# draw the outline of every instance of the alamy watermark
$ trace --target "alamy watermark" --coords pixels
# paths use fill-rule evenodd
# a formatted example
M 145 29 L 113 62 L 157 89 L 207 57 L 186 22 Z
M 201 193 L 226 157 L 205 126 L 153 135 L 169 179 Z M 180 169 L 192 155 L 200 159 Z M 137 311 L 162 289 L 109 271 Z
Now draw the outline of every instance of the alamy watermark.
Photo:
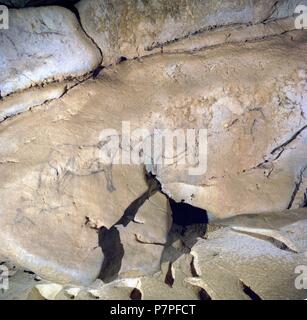
M 144 128 L 136 128 L 132 131 L 130 121 L 123 121 L 120 133 L 114 129 L 105 129 L 101 131 L 99 139 L 99 157 L 102 162 L 106 164 L 139 165 L 143 164 L 145 165 L 159 167 L 166 167 L 174 164 L 188 166 L 188 175 L 201 175 L 205 173 L 207 169 L 207 129 L 155 129 L 151 130 Z
M 298 29 L 307 29 L 307 6 L 300 4 L 302 5 L 298 5 L 295 9 L 295 14 L 299 14 L 298 15 L 295 19 L 295 28 Z
M 299 275 L 295 278 L 295 282 L 294 284 L 296 289 L 300 290 L 305 289 L 307 289 L 307 265 L 300 265 L 295 268 L 294 273 Z M 307 259 L 307 253 L 306 251 L 305 256 Z
M 0 291 L 3 290 L 8 290 L 9 288 L 9 269 L 4 265 L 0 265 Z
M 295 267 L 295 274 L 300 274 L 296 277 L 295 282 L 295 288 L 299 290 L 303 289 L 307 289 L 307 266 L 303 265 L 302 265 Z
M 8 29 L 9 27 L 9 12 L 8 8 L 4 5 L 0 5 L 0 30 L 3 29 Z

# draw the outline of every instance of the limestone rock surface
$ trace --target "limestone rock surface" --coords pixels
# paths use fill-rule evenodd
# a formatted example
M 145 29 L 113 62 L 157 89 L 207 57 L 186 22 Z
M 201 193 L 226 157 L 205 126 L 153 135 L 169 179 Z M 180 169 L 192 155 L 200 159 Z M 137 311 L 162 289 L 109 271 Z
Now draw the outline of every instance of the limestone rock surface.
M 272 299 L 297 299 L 301 300 L 306 299 L 306 293 L 295 286 L 298 282 L 299 272 L 295 271 L 299 267 L 306 264 L 306 235 L 307 219 L 307 208 L 294 212 L 296 219 L 291 218 L 292 211 L 284 212 L 280 214 L 257 215 L 231 218 L 228 222 L 228 227 L 211 232 L 206 239 L 199 240 L 190 253 L 195 257 L 193 261 L 197 276 L 185 280 L 191 284 L 203 288 L 212 299 L 245 299 Z M 272 232 L 270 236 L 264 236 L 263 230 L 269 230 L 286 235 L 282 242 Z M 300 249 L 295 252 L 285 244 L 289 240 Z M 268 223 L 265 218 L 269 218 L 270 229 L 258 228 Z
M 81 76 L 91 71 L 97 67 L 101 61 L 101 56 L 99 51 L 92 41 L 86 36 L 73 13 L 67 9 L 60 7 L 41 7 L 35 8 L 14 9 L 9 10 L 9 29 L 4 29 L 0 30 L 0 92 L 1 96 L 5 96 L 14 92 L 48 81 L 62 80 L 66 78 Z
M 148 54 L 150 49 L 170 41 L 181 38 L 205 28 L 240 23 L 244 24 L 261 22 L 271 15 L 275 4 L 275 0 L 263 1 L 235 0 L 227 1 L 205 0 L 207 1 L 195 0 L 190 1 L 182 0 L 157 0 L 149 1 L 119 0 L 113 1 L 105 0 L 83 1 L 76 4 L 83 27 L 89 36 L 97 43 L 103 54 L 103 64 L 108 65 L 115 62 L 122 57 L 132 58 Z
M 272 18 L 275 19 L 277 18 L 278 19 L 295 15 L 299 14 L 296 12 L 296 7 L 300 5 L 304 5 L 307 6 L 307 1 L 305 0 L 281 0 L 276 3 L 274 11 L 272 15 Z
M 126 226 L 117 226 L 120 236 L 120 240 L 123 245 L 124 253 L 119 273 L 120 277 L 148 275 L 160 271 L 161 265 L 161 259 L 167 240 L 167 236 L 172 224 L 171 219 L 171 213 L 169 207 L 167 198 L 162 193 L 157 193 L 150 197 L 139 209 L 133 221 Z
M 68 105 L 60 99 L 34 109 L 2 123 L 3 135 L 8 138 L 16 120 L 20 120 L 25 116 L 32 120 L 22 128 L 23 132 L 8 144 L 1 141 L 1 166 L 3 187 L 1 196 L 3 206 L 0 211 L 2 226 L 0 238 L 2 244 L 1 253 L 13 261 L 49 280 L 62 283 L 89 284 L 98 276 L 104 258 L 98 243 L 98 228 L 102 226 L 111 227 L 123 214 L 127 207 L 147 190 L 144 169 L 140 166 L 106 167 L 99 157 L 99 136 L 105 116 L 99 119 L 95 113 L 88 117 L 92 112 L 85 107 L 83 115 L 79 118 L 79 112 L 86 101 L 95 110 L 97 106 L 94 100 L 90 103 L 87 88 L 72 96 L 67 95 Z M 110 113 L 109 127 L 114 118 Z M 88 127 L 83 126 L 88 122 Z
M 129 121 L 134 144 L 140 140 L 133 129 L 146 128 L 150 136 L 154 129 L 173 129 L 206 128 L 208 132 L 208 170 L 198 175 L 190 175 L 188 170 L 198 168 L 198 162 L 182 164 L 176 160 L 169 166 L 147 165 L 147 170 L 156 174 L 165 192 L 179 202 L 183 200 L 197 207 L 207 209 L 211 217 L 220 218 L 246 213 L 259 213 L 283 210 L 305 202 L 306 136 L 307 35 L 302 30 L 268 39 L 241 44 L 230 44 L 193 53 L 156 55 L 139 61 L 127 61 L 113 68 L 105 69 L 99 78 L 87 81 L 71 89 L 61 98 L 4 121 L 0 127 L 0 187 L 1 243 L 0 254 L 50 280 L 62 283 L 89 283 L 97 277 L 103 258 L 98 242 L 97 228 L 101 227 L 112 228 L 130 205 L 146 191 L 148 187 L 143 164 L 108 164 L 100 153 L 108 151 L 108 139 L 114 135 L 114 130 L 122 134 L 123 121 Z M 112 129 L 108 136 L 100 137 L 103 129 Z M 117 152 L 123 151 L 123 145 L 118 145 Z

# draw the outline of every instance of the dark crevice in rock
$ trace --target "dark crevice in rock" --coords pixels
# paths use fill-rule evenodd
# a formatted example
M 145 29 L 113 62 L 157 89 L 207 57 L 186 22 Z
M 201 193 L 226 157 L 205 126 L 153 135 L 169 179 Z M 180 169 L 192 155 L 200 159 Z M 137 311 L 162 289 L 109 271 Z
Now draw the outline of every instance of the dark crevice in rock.
M 22 8 L 29 7 L 50 6 L 55 6 L 53 5 L 59 6 L 68 7 L 72 6 L 81 0 L 26 0 L 20 1 L 12 0 L 8 0 L 6 1 L 0 1 L 0 5 L 2 4 L 7 6 L 9 8 Z
M 260 296 L 248 286 L 241 280 L 240 279 L 240 284 L 244 293 L 253 300 L 257 301 L 258 300 L 262 300 Z
M 280 1 L 278 0 L 272 5 L 272 7 L 269 14 L 267 18 L 262 21 L 262 23 L 265 23 L 271 20 L 273 15 L 274 15 L 275 11 L 278 9 L 278 5 Z
M 123 62 L 128 60 L 128 58 L 124 56 L 122 56 L 118 58 L 116 64 L 119 64 Z
M 35 273 L 29 270 L 23 270 L 23 272 L 31 275 L 35 275 Z
M 274 154 L 279 150 L 284 148 L 285 147 L 297 138 L 301 132 L 302 133 L 306 128 L 307 130 L 307 125 L 304 126 L 293 134 L 288 140 L 283 143 L 272 150 L 271 152 L 272 156 Z
M 307 207 L 307 188 L 304 194 L 304 202 L 302 207 Z
M 291 209 L 292 206 L 297 194 L 300 189 L 300 187 L 303 181 L 303 177 L 305 170 L 306 172 L 307 167 L 306 165 L 300 172 L 298 176 L 297 183 L 296 181 L 295 186 L 291 196 L 289 204 L 287 208 L 287 209 Z M 304 198 L 306 195 L 305 193 Z
M 195 258 L 193 255 L 190 263 L 190 267 L 191 273 L 193 277 L 200 277 L 200 276 L 197 271 L 195 267 Z
M 170 205 L 173 221 L 173 223 L 168 234 L 167 241 L 163 252 L 161 258 L 161 263 L 166 262 L 173 262 L 177 260 L 182 255 L 190 253 L 191 249 L 197 241 L 198 238 L 200 237 L 204 238 L 207 230 L 208 217 L 206 211 L 183 202 L 178 203 L 168 197 Z M 172 246 L 179 240 L 183 247 Z
M 173 266 L 171 262 L 169 262 L 168 270 L 165 277 L 165 281 L 164 281 L 169 287 L 173 287 L 173 286 L 175 279 L 173 273 Z
M 139 289 L 135 288 L 131 291 L 130 298 L 132 300 L 142 300 L 142 293 Z
M 212 300 L 212 299 L 205 289 L 201 288 L 198 293 L 199 297 L 199 299 L 203 301 L 207 301 Z
M 284 148 L 286 147 L 298 137 L 307 127 L 307 124 L 293 134 L 289 139 L 280 145 L 279 145 L 272 150 L 269 155 L 265 155 L 264 157 L 264 161 L 251 168 L 246 169 L 242 170 L 242 173 L 253 170 L 257 169 L 261 169 L 269 163 L 278 160 L 282 155 L 286 149 Z
M 83 26 L 79 13 L 77 9 L 74 5 L 72 5 L 65 8 L 69 9 L 69 10 L 74 14 L 80 26 L 80 27 L 84 33 L 91 41 L 97 49 L 98 50 L 100 54 L 101 60 L 98 66 L 93 72 L 102 65 L 103 59 L 103 53 L 101 49 L 92 37 L 86 32 L 84 27 Z
M 95 79 L 99 76 L 100 72 L 105 68 L 101 65 L 99 65 L 97 68 L 92 71 L 92 75 L 93 79 Z
M 169 201 L 172 213 L 173 223 L 172 227 L 170 231 L 175 241 L 180 238 L 184 246 L 190 250 L 197 241 L 198 237 L 204 238 L 207 228 L 208 220 L 208 216 L 206 210 L 192 206 L 192 205 L 182 202 L 176 202 L 170 198 Z
M 170 199 L 169 200 L 170 206 L 172 211 L 173 219 L 173 223 L 185 227 L 196 224 L 207 224 L 208 222 L 208 218 L 206 210 L 196 207 L 193 206 L 184 202 L 175 202 L 174 200 Z
M 261 240 L 267 241 L 274 245 L 276 247 L 281 250 L 288 251 L 292 253 L 296 253 L 298 252 L 290 248 L 283 242 L 274 238 L 275 237 L 268 236 L 261 234 L 250 232 L 238 230 L 235 230 L 236 232 L 248 235 L 249 236 L 260 239 Z
M 96 223 L 94 221 L 93 222 L 89 216 L 85 216 L 85 221 L 84 225 L 89 227 L 91 229 L 98 231 L 99 229 Z M 95 249 L 98 247 L 93 248 Z
M 23 111 L 17 112 L 8 116 L 4 117 L 1 121 L 0 119 L 0 124 L 4 122 L 14 118 L 15 117 L 31 110 L 34 108 L 37 108 L 42 106 L 55 100 L 61 99 L 63 97 L 72 89 L 90 79 L 93 75 L 93 71 L 91 71 L 91 72 L 79 77 L 74 78 L 70 77 L 68 77 L 64 80 L 71 81 L 75 81 L 77 82 L 71 85 L 70 86 L 66 85 L 62 94 L 57 97 L 45 100 L 43 103 L 35 105 L 30 106 L 30 107 Z M 28 90 L 30 90 L 34 88 L 41 88 L 45 86 L 46 84 L 50 85 L 58 83 L 61 83 L 61 81 L 47 81 L 47 83 L 43 83 L 37 84 L 24 90 L 14 92 L 4 97 L 3 100 L 14 95 L 17 95 Z

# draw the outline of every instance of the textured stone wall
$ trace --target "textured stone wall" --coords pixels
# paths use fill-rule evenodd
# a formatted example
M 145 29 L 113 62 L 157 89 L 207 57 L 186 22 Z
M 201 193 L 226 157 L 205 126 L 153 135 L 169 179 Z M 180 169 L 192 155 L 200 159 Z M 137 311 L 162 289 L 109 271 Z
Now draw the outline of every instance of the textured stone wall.
M 298 1 L 231 0 L 227 1 L 199 0 L 124 0 L 67 1 L 65 9 L 61 1 L 9 1 L 9 29 L 0 29 L 0 264 L 7 267 L 10 275 L 10 290 L 0 293 L 0 299 L 68 299 L 126 299 L 138 297 L 145 299 L 303 299 L 303 293 L 295 288 L 294 267 L 305 264 L 307 204 L 307 30 L 296 30 L 294 10 Z M 191 163 L 181 163 L 182 157 L 189 155 L 187 146 L 180 155 L 167 157 L 161 152 L 151 159 L 174 160 L 166 166 L 156 163 L 108 162 L 127 151 L 134 160 L 146 154 L 139 136 L 131 135 L 131 146 L 120 143 L 110 151 L 109 144 L 116 131 L 122 133 L 123 121 L 128 122 L 131 129 L 146 129 L 146 141 L 164 129 L 207 130 L 207 155 L 194 151 Z M 194 222 L 182 224 L 173 218 L 174 210 L 169 204 L 169 199 L 178 202 L 176 206 Z M 206 170 L 197 174 L 190 174 L 200 167 L 206 161 Z M 104 129 L 111 130 L 107 136 L 100 135 Z

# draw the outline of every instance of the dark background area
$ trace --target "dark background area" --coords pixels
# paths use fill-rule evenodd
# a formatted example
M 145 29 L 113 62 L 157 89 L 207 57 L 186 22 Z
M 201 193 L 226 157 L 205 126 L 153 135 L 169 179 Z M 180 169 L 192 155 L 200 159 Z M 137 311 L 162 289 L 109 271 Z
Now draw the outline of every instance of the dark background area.
M 71 6 L 78 2 L 78 0 L 4 0 L 0 0 L 0 4 L 8 6 L 10 8 L 16 8 L 41 6 L 52 5 L 58 5 L 62 6 L 67 7 Z

